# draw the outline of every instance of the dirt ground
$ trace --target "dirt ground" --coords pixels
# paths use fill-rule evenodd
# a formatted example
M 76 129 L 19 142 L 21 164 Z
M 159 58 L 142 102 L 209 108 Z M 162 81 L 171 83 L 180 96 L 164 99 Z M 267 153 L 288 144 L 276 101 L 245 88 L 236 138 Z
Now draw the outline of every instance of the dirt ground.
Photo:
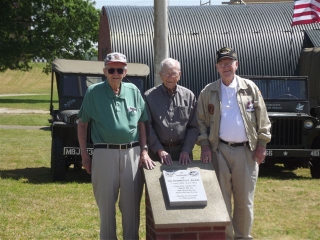
M 49 111 L 42 110 L 28 109 L 20 109 L 4 108 L 0 108 L 0 114 L 30 114 L 34 113 L 43 114 L 49 114 Z

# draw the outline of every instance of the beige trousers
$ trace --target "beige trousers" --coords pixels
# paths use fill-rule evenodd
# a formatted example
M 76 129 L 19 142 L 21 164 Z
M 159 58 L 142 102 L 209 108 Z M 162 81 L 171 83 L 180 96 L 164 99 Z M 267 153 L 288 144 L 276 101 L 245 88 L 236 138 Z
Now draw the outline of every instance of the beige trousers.
M 92 163 L 92 182 L 94 195 L 99 209 L 100 217 L 100 239 L 117 239 L 116 234 L 116 210 L 115 205 L 119 197 L 119 206 L 122 216 L 123 239 L 139 239 L 140 208 L 140 204 L 143 188 L 142 169 L 139 168 L 140 152 L 140 146 L 125 150 L 111 149 L 95 149 L 94 151 Z
M 257 163 L 253 159 L 253 152 L 246 146 L 232 147 L 226 144 L 220 142 L 217 151 L 214 155 L 213 161 L 217 174 L 218 179 L 226 206 L 232 223 L 226 230 L 226 239 L 252 239 L 251 232 L 253 221 L 253 211 L 255 187 L 257 181 L 259 168 Z M 233 196 L 234 205 L 232 209 L 232 198 Z

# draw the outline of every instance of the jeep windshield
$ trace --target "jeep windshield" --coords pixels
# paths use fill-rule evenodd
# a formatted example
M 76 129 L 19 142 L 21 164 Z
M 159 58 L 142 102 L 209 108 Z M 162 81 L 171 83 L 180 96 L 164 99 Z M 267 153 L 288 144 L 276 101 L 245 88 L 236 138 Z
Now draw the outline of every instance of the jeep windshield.
M 307 100 L 307 83 L 306 79 L 298 78 L 282 78 L 277 78 L 251 78 L 256 84 L 259 88 L 261 92 L 264 99 L 267 100 L 287 100 L 285 101 L 291 100 L 295 101 L 296 100 Z
M 93 84 L 101 82 L 106 80 L 107 79 L 103 76 L 88 76 L 80 75 L 82 76 L 76 75 L 66 75 L 63 77 L 62 86 L 62 96 L 60 97 L 84 97 L 86 91 L 89 86 Z M 138 77 L 125 77 L 122 82 L 129 82 L 135 84 L 140 90 L 143 95 L 144 84 L 143 86 L 144 82 L 143 79 Z
M 252 76 L 246 76 L 245 78 L 251 79 L 258 86 L 265 101 L 267 108 L 268 112 L 275 112 L 308 113 L 309 109 L 308 96 L 308 84 L 307 77 L 280 77 L 266 76 L 262 77 Z
M 104 77 L 102 76 L 96 76 L 76 75 L 65 75 L 64 74 L 62 82 L 61 80 L 62 87 L 61 85 L 62 95 L 64 97 L 83 97 L 88 87 L 92 84 L 104 81 Z

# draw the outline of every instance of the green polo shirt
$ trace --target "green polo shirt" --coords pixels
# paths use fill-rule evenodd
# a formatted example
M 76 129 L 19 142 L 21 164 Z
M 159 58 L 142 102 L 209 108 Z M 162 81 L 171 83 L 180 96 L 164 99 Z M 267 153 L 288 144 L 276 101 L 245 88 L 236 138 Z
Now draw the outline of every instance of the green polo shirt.
M 91 136 L 93 143 L 112 143 L 121 144 L 139 140 L 138 122 L 144 122 L 148 120 L 147 113 L 145 106 L 145 103 L 140 93 L 140 91 L 133 83 L 121 83 L 121 90 L 119 96 L 115 95 L 112 89 L 107 81 L 91 85 L 87 90 L 81 107 L 78 116 L 84 122 L 91 122 Z

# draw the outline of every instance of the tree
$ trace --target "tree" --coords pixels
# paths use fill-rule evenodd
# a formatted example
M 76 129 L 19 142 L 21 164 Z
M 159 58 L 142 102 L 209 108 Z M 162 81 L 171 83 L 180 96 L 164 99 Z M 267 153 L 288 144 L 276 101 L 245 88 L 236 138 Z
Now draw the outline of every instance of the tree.
M 8 69 L 17 70 L 29 70 L 31 60 L 36 57 L 44 58 L 48 60 L 48 65 L 44 71 L 48 72 L 50 67 L 50 62 L 57 58 L 76 59 L 85 59 L 85 56 L 91 56 L 95 51 L 92 44 L 98 42 L 99 11 L 93 7 L 95 3 L 90 0 L 2 0 L 0 11 L 0 72 Z

